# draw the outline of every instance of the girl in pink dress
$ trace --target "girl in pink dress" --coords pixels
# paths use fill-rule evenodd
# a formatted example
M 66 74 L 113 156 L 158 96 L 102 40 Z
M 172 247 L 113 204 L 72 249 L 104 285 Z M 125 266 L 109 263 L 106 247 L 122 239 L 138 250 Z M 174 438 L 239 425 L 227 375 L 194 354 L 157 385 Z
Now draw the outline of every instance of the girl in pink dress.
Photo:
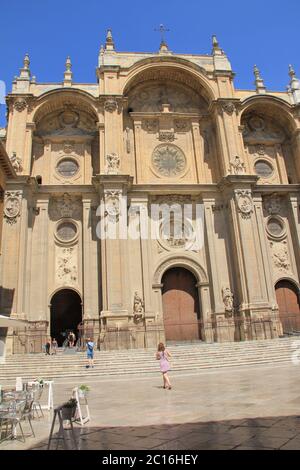
M 163 388 L 171 390 L 171 384 L 168 376 L 168 372 L 170 369 L 170 364 L 169 359 L 172 357 L 168 350 L 165 347 L 163 343 L 159 343 L 158 348 L 156 355 L 156 359 L 160 361 L 160 371 L 162 372 L 163 376 Z

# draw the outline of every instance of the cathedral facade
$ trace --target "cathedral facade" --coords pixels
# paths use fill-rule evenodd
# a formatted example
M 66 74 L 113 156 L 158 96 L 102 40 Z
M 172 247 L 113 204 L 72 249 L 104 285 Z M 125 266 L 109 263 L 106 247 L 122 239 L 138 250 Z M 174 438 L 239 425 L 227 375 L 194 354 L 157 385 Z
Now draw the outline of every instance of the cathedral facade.
M 259 71 L 255 68 L 255 88 L 251 90 L 235 90 L 230 62 L 214 36 L 211 55 L 174 54 L 163 40 L 157 53 L 125 53 L 117 51 L 109 29 L 104 47 L 100 49 L 97 70 L 97 80 L 94 84 L 74 83 L 70 58 L 68 57 L 62 83 L 40 83 L 31 75 L 28 55 L 7 99 L 8 125 L 3 139 L 16 175 L 7 181 L 4 197 L 1 269 L 1 312 L 27 321 L 26 329 L 2 333 L 6 354 L 39 351 L 47 336 L 55 337 L 61 345 L 69 330 L 80 336 L 92 336 L 100 349 L 155 347 L 159 341 L 233 341 L 275 338 L 300 329 L 299 289 L 300 259 L 299 241 L 300 235 L 300 84 L 290 66 L 290 85 L 286 92 L 268 92 Z M 152 206 L 170 208 L 169 231 L 165 229 L 165 219 L 156 220 L 156 236 L 150 236 L 150 224 L 137 236 L 124 236 L 122 225 L 141 229 L 142 221 L 153 219 Z M 176 210 L 190 208 L 189 216 L 179 221 L 180 233 L 177 237 Z M 103 236 L 107 222 L 117 233 L 116 237 Z M 201 243 L 190 243 L 195 236 Z

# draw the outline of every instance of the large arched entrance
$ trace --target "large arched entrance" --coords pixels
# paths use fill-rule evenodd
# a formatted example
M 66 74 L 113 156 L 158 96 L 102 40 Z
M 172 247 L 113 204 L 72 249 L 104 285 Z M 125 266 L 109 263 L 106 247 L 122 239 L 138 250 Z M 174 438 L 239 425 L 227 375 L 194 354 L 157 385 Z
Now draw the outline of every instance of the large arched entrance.
M 65 334 L 72 329 L 78 339 L 77 327 L 82 320 L 82 306 L 81 299 L 78 293 L 71 289 L 62 289 L 55 293 L 52 298 L 51 303 L 50 317 L 51 319 L 51 337 L 56 339 L 60 347 L 66 338 Z
M 162 290 L 163 312 L 166 341 L 191 341 L 201 339 L 200 328 L 200 311 L 198 291 L 196 286 L 197 280 L 193 274 L 187 269 L 180 267 L 175 267 L 166 271 L 162 278 Z
M 291 282 L 287 280 L 280 280 L 276 285 L 276 296 L 277 302 L 279 309 L 279 315 L 281 323 L 282 323 L 283 333 L 289 333 L 295 331 L 300 331 L 300 312 L 299 295 L 297 287 Z

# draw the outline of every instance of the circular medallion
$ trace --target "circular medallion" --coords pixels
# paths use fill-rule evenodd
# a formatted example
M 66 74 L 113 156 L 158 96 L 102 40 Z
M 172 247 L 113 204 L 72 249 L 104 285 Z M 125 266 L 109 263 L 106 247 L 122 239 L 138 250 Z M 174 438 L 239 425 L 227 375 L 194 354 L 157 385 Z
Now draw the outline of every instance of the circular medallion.
M 274 171 L 273 167 L 272 166 L 268 161 L 264 160 L 257 160 L 254 166 L 256 174 L 262 178 L 267 178 L 271 177 Z
M 4 212 L 7 218 L 14 218 L 18 216 L 20 211 L 20 202 L 18 198 L 13 196 L 12 197 L 8 197 L 5 203 Z
M 160 239 L 168 245 L 168 247 L 178 249 L 186 249 L 195 243 L 195 233 L 191 224 L 188 220 L 182 220 L 181 215 L 177 217 L 173 217 L 167 218 L 162 221 L 160 229 Z
M 75 127 L 78 123 L 79 119 L 79 115 L 77 113 L 70 110 L 65 110 L 67 111 L 62 112 L 59 117 L 59 120 L 62 127 Z
M 267 222 L 267 231 L 272 237 L 276 238 L 280 238 L 285 235 L 285 227 L 284 222 L 280 217 L 276 216 L 270 216 Z
M 62 158 L 58 163 L 56 169 L 59 174 L 64 177 L 67 178 L 73 177 L 79 170 L 79 166 L 76 160 L 69 158 Z
M 265 123 L 263 119 L 261 117 L 257 116 L 252 116 L 249 121 L 249 124 L 252 130 L 257 131 L 263 131 L 265 127 Z
M 74 240 L 77 235 L 78 229 L 77 231 L 77 226 L 71 221 L 66 220 L 62 222 L 61 222 L 57 225 L 56 234 L 57 237 L 60 241 L 65 242 L 69 242 L 73 240 Z
M 163 144 L 156 147 L 152 155 L 152 164 L 154 168 L 161 176 L 172 177 L 178 176 L 184 172 L 186 168 L 186 159 L 184 154 L 181 149 L 174 145 Z

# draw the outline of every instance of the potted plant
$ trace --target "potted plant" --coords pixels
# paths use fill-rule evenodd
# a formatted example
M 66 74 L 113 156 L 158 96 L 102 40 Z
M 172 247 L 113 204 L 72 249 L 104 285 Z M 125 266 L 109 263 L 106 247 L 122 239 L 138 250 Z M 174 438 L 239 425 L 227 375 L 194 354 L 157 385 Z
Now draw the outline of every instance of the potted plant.
M 38 386 L 42 388 L 43 386 L 44 388 L 44 379 L 40 378 L 37 378 L 35 381 L 40 385 Z
M 77 406 L 77 400 L 73 398 L 72 398 L 62 405 L 62 418 L 63 420 L 67 420 L 71 421 L 73 417 L 74 418 Z
M 86 395 L 90 390 L 90 389 L 87 385 L 83 384 L 81 384 L 78 388 L 79 397 L 82 398 L 84 398 Z

